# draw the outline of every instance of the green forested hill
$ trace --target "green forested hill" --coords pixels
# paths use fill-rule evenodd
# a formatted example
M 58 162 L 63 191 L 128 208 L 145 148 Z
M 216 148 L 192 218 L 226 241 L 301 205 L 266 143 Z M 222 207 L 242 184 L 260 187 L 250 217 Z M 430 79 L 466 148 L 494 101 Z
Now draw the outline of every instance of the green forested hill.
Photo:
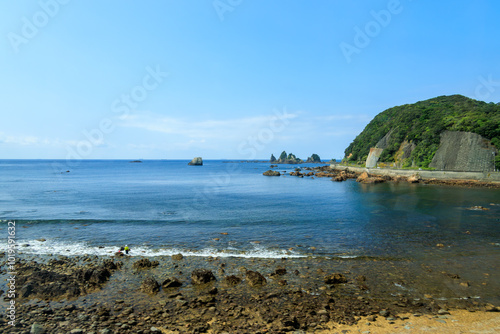
M 428 167 L 439 145 L 441 132 L 445 130 L 474 132 L 492 141 L 496 148 L 500 150 L 500 104 L 482 102 L 458 95 L 442 96 L 420 102 L 394 107 L 386 110 L 377 115 L 354 140 L 345 151 L 345 155 L 348 161 L 363 161 L 367 158 L 370 148 L 375 146 L 379 140 L 392 130 L 388 146 L 383 152 L 380 161 L 389 162 L 394 161 L 395 155 L 403 141 L 408 141 L 416 145 L 407 164 L 413 161 L 420 167 Z M 500 166 L 500 154 L 497 158 L 497 167 Z

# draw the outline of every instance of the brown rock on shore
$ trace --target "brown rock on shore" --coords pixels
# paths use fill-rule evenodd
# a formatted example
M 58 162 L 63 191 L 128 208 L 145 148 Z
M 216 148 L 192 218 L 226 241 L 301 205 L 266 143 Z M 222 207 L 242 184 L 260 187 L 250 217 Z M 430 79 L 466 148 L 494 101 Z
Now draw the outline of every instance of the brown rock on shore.
M 364 172 L 355 180 L 358 182 L 368 184 L 378 183 L 382 183 L 386 181 L 383 177 L 377 176 L 372 176 L 367 173 L 368 172 Z
M 25 298 L 20 295 L 16 301 L 16 311 L 23 318 L 14 332 L 29 333 L 33 324 L 41 324 L 46 333 L 162 333 L 280 333 L 293 331 L 308 333 L 332 333 L 339 329 L 340 324 L 358 326 L 365 321 L 378 324 L 371 326 L 371 331 L 375 331 L 380 323 L 387 323 L 395 333 L 402 328 L 402 321 L 413 321 L 411 314 L 418 314 L 430 319 L 429 314 L 443 317 L 448 315 L 438 310 L 450 310 L 446 303 L 437 299 L 414 298 L 404 295 L 391 295 L 387 289 L 393 285 L 390 280 L 375 280 L 391 266 L 366 276 L 366 263 L 351 268 L 363 268 L 363 276 L 360 272 L 342 271 L 352 273 L 353 280 L 348 279 L 347 274 L 335 274 L 324 276 L 332 264 L 331 260 L 307 259 L 224 259 L 223 264 L 217 258 L 186 257 L 181 264 L 166 256 L 161 258 L 160 265 L 154 269 L 137 271 L 133 266 L 133 262 L 126 260 L 123 266 L 115 263 L 116 269 L 108 262 L 96 257 L 80 257 L 47 261 L 47 264 L 21 261 L 18 270 L 19 277 L 28 277 L 41 270 L 51 271 L 57 274 L 70 274 L 83 268 L 82 263 L 86 270 L 108 267 L 114 277 L 101 283 L 102 290 L 83 290 L 75 302 L 73 298 L 53 296 L 47 297 L 48 302 L 37 300 L 34 294 Z M 221 282 L 211 281 L 210 285 L 183 286 L 173 291 L 176 280 L 174 275 L 188 282 L 191 269 L 205 272 L 223 267 L 229 272 L 247 272 L 246 279 L 250 286 L 238 285 L 242 278 L 232 275 L 226 276 Z M 482 306 L 478 301 L 461 300 L 463 307 L 472 311 L 483 310 L 496 311 L 498 306 L 490 305 Z M 72 286 L 65 284 L 59 285 L 57 281 L 47 281 L 43 284 L 55 285 L 64 292 Z M 157 281 L 150 273 L 166 277 L 161 291 Z M 265 279 L 257 270 L 267 275 L 271 273 L 276 279 L 267 284 L 263 283 Z M 0 322 L 0 332 L 12 332 L 12 328 L 5 322 Z M 378 284 L 387 284 L 381 290 L 383 295 L 374 293 Z M 317 286 L 322 281 L 331 286 Z M 250 285 L 252 275 L 256 282 Z M 409 319 L 400 314 L 410 314 Z M 347 327 L 354 332 L 357 327 Z M 370 281 L 370 290 L 365 284 Z M 204 265 L 208 269 L 198 269 Z M 469 289 L 477 287 L 473 283 Z
M 246 280 L 249 285 L 253 287 L 261 286 L 266 284 L 267 282 L 265 278 L 259 273 L 255 271 L 250 271 L 250 270 L 246 272 Z
M 208 283 L 216 280 L 215 276 L 213 275 L 212 271 L 205 269 L 197 269 L 192 272 L 191 276 L 192 282 L 193 284 L 198 285 Z

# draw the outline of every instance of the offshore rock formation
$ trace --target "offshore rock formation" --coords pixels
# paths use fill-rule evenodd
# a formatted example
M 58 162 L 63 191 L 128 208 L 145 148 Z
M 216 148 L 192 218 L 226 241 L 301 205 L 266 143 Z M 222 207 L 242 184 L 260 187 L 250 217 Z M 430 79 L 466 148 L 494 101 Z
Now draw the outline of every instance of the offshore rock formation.
M 453 131 L 444 131 L 441 135 L 441 141 L 438 149 L 429 166 L 436 169 L 441 170 L 468 171 L 493 171 L 495 167 L 495 157 L 498 151 L 491 143 L 492 142 L 477 134 L 469 132 Z
M 264 171 L 263 175 L 268 176 L 279 176 L 281 175 L 280 172 L 271 170 L 269 170 L 265 172 Z
M 321 159 L 320 159 L 319 155 L 315 154 L 312 154 L 310 158 L 309 156 L 308 159 L 307 158 L 306 163 L 321 163 Z
M 191 162 L 188 163 L 188 165 L 202 166 L 203 164 L 202 158 L 200 157 L 196 157 L 192 159 Z
M 298 164 L 303 163 L 303 160 L 302 160 L 298 158 L 293 154 L 291 153 L 287 155 L 286 151 L 283 151 L 277 161 L 273 161 L 276 163 L 287 164 Z

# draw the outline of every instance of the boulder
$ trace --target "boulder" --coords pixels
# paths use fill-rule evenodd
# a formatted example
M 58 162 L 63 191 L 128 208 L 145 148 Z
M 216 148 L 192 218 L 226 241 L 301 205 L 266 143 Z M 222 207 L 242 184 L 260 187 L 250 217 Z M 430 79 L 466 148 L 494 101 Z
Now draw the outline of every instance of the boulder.
M 159 265 L 159 262 L 157 261 L 152 261 L 152 263 L 149 259 L 145 258 L 143 259 L 142 259 L 133 263 L 132 267 L 135 269 L 147 269 L 153 267 L 155 267 Z
M 174 261 L 179 261 L 183 259 L 183 255 L 180 253 L 176 254 L 175 254 L 171 256 Z
M 418 183 L 421 179 L 419 175 L 417 174 L 415 174 L 413 175 L 409 177 L 408 176 L 407 182 L 412 183 Z
M 196 157 L 192 159 L 191 162 L 188 163 L 188 165 L 201 166 L 203 165 L 203 162 L 201 157 Z
M 162 283 L 162 287 L 165 288 L 179 287 L 183 285 L 182 284 L 177 278 L 173 277 L 172 278 L 168 278 Z
M 281 175 L 280 172 L 271 170 L 269 170 L 265 172 L 264 171 L 263 175 L 268 176 L 279 176 Z
M 255 271 L 250 271 L 250 270 L 246 272 L 246 280 L 249 285 L 253 287 L 261 286 L 266 284 L 267 282 L 264 276 L 259 273 Z
M 197 269 L 193 271 L 191 275 L 192 283 L 196 285 L 201 284 L 210 283 L 208 282 L 216 281 L 216 279 L 212 272 L 212 271 L 204 269 Z
M 237 276 L 233 275 L 228 276 L 224 277 L 224 283 L 230 286 L 233 286 L 239 284 L 241 282 L 241 278 Z
M 346 283 L 347 281 L 347 279 L 343 274 L 337 273 L 329 275 L 328 275 L 324 277 L 324 282 L 327 284 L 337 284 Z
M 41 325 L 37 323 L 33 323 L 31 327 L 30 334 L 44 334 L 46 332 L 44 327 Z
M 146 293 L 150 294 L 154 294 L 158 293 L 160 289 L 160 285 L 158 283 L 154 278 L 150 277 L 149 277 L 144 280 L 143 281 L 141 285 L 141 290 Z
M 356 181 L 358 182 L 362 182 L 369 178 L 370 177 L 368 173 L 367 172 L 363 172 L 357 179 Z
M 384 177 L 376 176 L 370 176 L 367 172 L 363 172 L 357 179 L 357 182 L 368 184 L 381 183 L 386 181 Z

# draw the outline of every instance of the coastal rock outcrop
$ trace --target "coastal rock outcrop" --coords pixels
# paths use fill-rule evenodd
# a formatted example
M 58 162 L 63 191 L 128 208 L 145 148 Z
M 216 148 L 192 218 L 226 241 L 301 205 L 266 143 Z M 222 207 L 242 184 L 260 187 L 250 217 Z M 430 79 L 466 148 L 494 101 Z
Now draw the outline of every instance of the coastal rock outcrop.
M 234 275 L 230 275 L 225 277 L 224 278 L 224 283 L 229 286 L 234 286 L 239 284 L 242 280 L 240 277 Z
M 325 284 L 336 284 L 347 283 L 347 279 L 344 275 L 339 273 L 335 273 L 335 274 L 328 275 L 324 277 L 324 280 Z
M 246 280 L 249 285 L 253 287 L 261 286 L 266 284 L 268 282 L 267 281 L 263 275 L 258 272 L 249 270 L 246 273 Z
M 418 174 L 415 174 L 411 175 L 411 176 L 407 178 L 407 182 L 412 183 L 416 183 L 420 182 L 421 178 Z
M 154 278 L 150 277 L 149 277 L 145 279 L 144 279 L 141 285 L 141 291 L 142 291 L 148 294 L 154 294 L 158 293 L 160 289 L 160 285 L 159 284 Z
M 158 266 L 160 262 L 156 261 L 150 261 L 149 259 L 145 258 L 142 259 L 137 261 L 133 263 L 133 268 L 136 269 L 146 269 Z
M 192 283 L 196 285 L 208 283 L 216 280 L 215 276 L 213 275 L 212 271 L 205 269 L 197 269 L 193 271 L 191 275 Z
M 306 163 L 321 163 L 321 159 L 320 159 L 319 155 L 315 154 L 312 154 L 310 158 L 309 156 L 308 159 L 307 158 Z
M 21 298 L 36 298 L 44 300 L 55 300 L 63 297 L 72 299 L 100 289 L 108 280 L 114 271 L 120 267 L 121 263 L 116 263 L 110 260 L 106 260 L 97 265 L 93 265 L 84 267 L 79 267 L 74 261 L 67 259 L 62 259 L 49 262 L 47 265 L 39 264 L 36 262 L 20 263 L 17 269 L 19 273 L 17 281 L 20 287 L 19 294 Z
M 163 281 L 162 286 L 164 288 L 169 288 L 178 287 L 182 286 L 182 282 L 180 282 L 177 278 L 173 277 L 169 278 L 167 278 Z
M 280 172 L 271 170 L 269 170 L 265 172 L 264 171 L 263 175 L 268 176 L 279 176 L 281 175 Z
M 192 159 L 188 164 L 189 165 L 197 166 L 201 166 L 203 165 L 203 161 L 201 157 L 196 157 Z
M 360 175 L 359 175 L 356 181 L 362 183 L 369 184 L 378 183 L 382 183 L 386 181 L 383 177 L 377 176 L 372 176 L 367 173 L 368 172 L 364 172 Z

